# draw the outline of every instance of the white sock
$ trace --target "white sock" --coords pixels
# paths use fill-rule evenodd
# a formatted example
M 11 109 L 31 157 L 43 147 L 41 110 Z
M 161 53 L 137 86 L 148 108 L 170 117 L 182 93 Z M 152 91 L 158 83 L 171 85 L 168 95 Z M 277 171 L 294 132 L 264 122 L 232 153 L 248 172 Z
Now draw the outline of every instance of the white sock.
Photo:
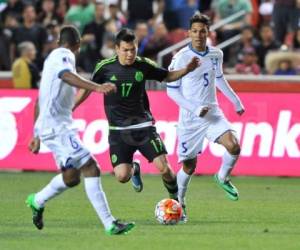
M 240 155 L 232 155 L 225 151 L 225 152 L 222 159 L 222 164 L 219 170 L 218 175 L 219 180 L 223 182 L 228 178 L 239 156 Z
M 64 183 L 62 174 L 59 174 L 54 177 L 47 186 L 44 187 L 40 192 L 36 193 L 35 198 L 35 203 L 40 207 L 44 207 L 45 203 L 49 200 L 53 198 L 61 193 L 68 188 Z
M 181 204 L 185 204 L 185 196 L 189 182 L 190 182 L 192 175 L 190 175 L 186 174 L 182 167 L 177 174 L 178 192 L 178 199 Z
M 100 177 L 87 177 L 85 178 L 84 179 L 85 189 L 88 197 L 94 208 L 95 209 L 98 216 L 106 229 L 108 229 L 112 224 L 112 223 L 115 219 L 112 215 L 104 192 L 102 188 L 101 181 Z

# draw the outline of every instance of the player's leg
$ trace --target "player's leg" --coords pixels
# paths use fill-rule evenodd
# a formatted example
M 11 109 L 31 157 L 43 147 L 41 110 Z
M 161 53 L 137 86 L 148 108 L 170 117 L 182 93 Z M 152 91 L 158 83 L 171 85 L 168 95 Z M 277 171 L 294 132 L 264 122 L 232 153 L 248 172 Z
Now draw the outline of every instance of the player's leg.
M 186 192 L 192 176 L 195 170 L 197 162 L 197 158 L 192 158 L 194 159 L 188 159 L 183 161 L 182 168 L 178 171 L 177 175 L 178 191 L 178 197 L 179 201 L 181 204 L 185 204 L 185 198 Z
M 221 166 L 218 173 L 218 178 L 222 181 L 224 181 L 229 177 L 232 170 L 235 164 L 238 159 L 240 152 L 240 146 L 238 140 L 232 131 L 228 131 L 222 135 L 217 141 L 219 144 L 223 145 L 226 149 L 225 153 L 224 153 Z
M 237 188 L 232 184 L 229 178 L 231 172 L 239 156 L 240 148 L 238 140 L 234 133 L 231 125 L 226 118 L 223 113 L 219 108 L 215 108 L 217 109 L 212 110 L 211 114 L 213 117 L 210 122 L 206 135 L 209 141 L 213 141 L 222 145 L 227 149 L 223 156 L 222 163 L 219 170 L 217 174 L 215 174 L 214 178 L 219 187 L 220 187 L 225 191 L 228 198 L 234 201 L 238 200 L 239 196 Z
M 178 199 L 183 209 L 183 213 L 181 219 L 182 222 L 186 223 L 188 219 L 187 216 L 186 200 L 185 198 L 189 183 L 190 183 L 191 179 L 196 167 L 197 162 L 197 158 L 192 158 L 194 159 L 190 159 L 184 160 L 181 168 L 178 172 L 177 174 L 178 192 Z
M 178 199 L 178 188 L 177 183 L 176 176 L 168 161 L 166 156 L 167 152 L 163 142 L 159 135 L 156 131 L 155 127 L 148 127 L 144 129 L 143 139 L 139 140 L 144 143 L 138 146 L 139 151 L 147 158 L 149 162 L 153 162 L 156 167 L 160 172 L 162 177 L 163 183 L 167 190 L 171 199 Z
M 240 152 L 240 146 L 238 140 L 232 131 L 227 131 L 217 139 L 217 142 L 222 145 L 226 148 L 226 150 L 222 158 L 222 163 L 218 172 L 215 176 L 215 179 L 219 186 L 221 186 L 227 193 L 228 198 L 235 201 L 238 200 L 239 196 L 237 188 L 234 186 L 230 180 L 230 174 L 234 167 L 238 159 Z
M 61 142 L 69 141 L 64 137 L 69 136 L 67 132 L 66 133 L 59 135 L 52 136 L 51 138 L 41 138 L 43 143 L 51 150 L 53 154 L 56 161 L 57 166 L 62 169 L 62 173 L 54 177 L 43 189 L 36 193 L 30 194 L 27 198 L 26 202 L 28 206 L 32 209 L 33 217 L 33 223 L 38 229 L 42 229 L 44 225 L 43 220 L 43 215 L 44 209 L 46 202 L 55 197 L 67 189 L 67 188 L 76 186 L 80 181 L 80 171 L 72 166 L 72 162 L 69 157 L 70 153 L 71 147 L 66 144 Z M 67 146 L 61 146 L 64 144 Z
M 61 174 L 56 175 L 44 188 L 35 194 L 30 194 L 26 201 L 27 205 L 32 209 L 33 215 L 33 223 L 38 229 L 42 229 L 44 225 L 43 220 L 43 215 L 44 209 L 46 202 L 55 197 L 70 187 L 76 186 L 80 181 L 80 172 L 76 169 L 67 169 Z
M 103 224 L 107 233 L 111 235 L 116 234 L 123 234 L 129 232 L 133 228 L 135 224 L 131 222 L 132 223 L 122 223 L 117 220 L 112 216 L 106 197 L 105 193 L 102 187 L 100 175 L 100 170 L 96 161 L 92 157 L 81 167 L 81 171 L 84 177 L 84 184 L 86 193 L 99 218 Z
M 165 154 L 157 156 L 153 160 L 153 162 L 157 169 L 159 170 L 162 177 L 162 179 L 163 183 L 169 194 L 169 196 L 170 198 L 178 200 L 178 188 L 176 175 L 170 165 Z
M 139 161 L 133 161 L 133 154 L 137 149 L 136 145 L 140 142 L 136 138 L 136 133 L 138 134 L 140 133 L 129 130 L 121 131 L 115 131 L 111 130 L 109 135 L 110 153 L 111 162 L 114 168 L 115 177 L 116 177 L 118 181 L 122 183 L 127 183 L 130 179 L 133 187 L 136 192 L 141 192 L 143 188 L 143 183 L 141 178 L 141 174 Z
M 187 190 L 193 174 L 196 168 L 197 162 L 197 155 L 201 152 L 204 138 L 206 130 L 205 124 L 198 123 L 195 129 L 178 128 L 177 132 L 178 138 L 178 146 L 177 150 L 178 158 L 179 162 L 182 162 L 182 166 L 180 170 L 179 170 L 177 174 L 178 192 L 178 197 L 179 201 L 183 208 L 183 215 L 181 219 L 182 222 L 187 222 L 187 217 L 186 198 L 185 200 Z
M 122 163 L 115 166 L 114 167 L 114 172 L 115 176 L 119 182 L 123 183 L 127 183 L 131 178 L 133 174 L 134 170 L 133 169 L 132 164 L 128 163 Z

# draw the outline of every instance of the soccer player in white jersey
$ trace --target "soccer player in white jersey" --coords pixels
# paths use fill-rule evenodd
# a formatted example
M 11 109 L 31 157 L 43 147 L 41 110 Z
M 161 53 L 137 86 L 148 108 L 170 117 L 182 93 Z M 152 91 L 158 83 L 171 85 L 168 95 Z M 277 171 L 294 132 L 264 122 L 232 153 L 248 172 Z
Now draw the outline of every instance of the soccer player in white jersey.
M 188 185 L 195 170 L 197 161 L 197 154 L 202 151 L 203 141 L 206 137 L 209 141 L 215 142 L 224 146 L 226 150 L 219 171 L 215 174 L 214 178 L 216 182 L 226 193 L 229 199 L 234 201 L 238 200 L 239 196 L 237 188 L 232 184 L 229 178 L 231 172 L 240 154 L 240 145 L 230 124 L 219 107 L 216 95 L 216 86 L 233 104 L 236 111 L 239 115 L 243 114 L 244 108 L 240 100 L 229 85 L 223 75 L 222 68 L 223 53 L 220 49 L 206 45 L 206 43 L 209 32 L 209 25 L 210 21 L 208 17 L 197 12 L 190 20 L 190 24 L 189 35 L 192 40 L 190 44 L 179 51 L 174 57 L 170 65 L 170 70 L 173 70 L 184 67 L 191 57 L 197 56 L 200 60 L 200 66 L 194 71 L 189 73 L 180 80 L 167 84 L 167 92 L 169 97 L 175 101 L 180 108 L 177 135 L 178 133 L 178 148 L 177 152 L 179 160 L 183 165 L 177 175 L 178 187 L 178 198 L 183 207 L 185 212 L 182 218 L 184 222 L 187 220 L 185 202 L 185 196 Z
M 72 111 L 75 102 L 76 88 L 81 88 L 101 93 L 108 94 L 116 91 L 116 87 L 112 83 L 107 83 L 100 85 L 85 79 L 76 74 L 74 53 L 77 53 L 80 47 L 80 35 L 77 29 L 72 26 L 66 26 L 61 29 L 58 43 L 60 47 L 52 51 L 46 60 L 44 64 L 39 94 L 39 102 L 36 108 L 38 117 L 35 123 L 35 135 L 28 146 L 33 153 L 38 153 L 41 140 L 52 152 L 56 161 L 57 166 L 61 169 L 62 173 L 56 176 L 41 190 L 37 193 L 29 195 L 26 201 L 27 205 L 32 209 L 33 217 L 33 223 L 38 229 L 42 229 L 44 225 L 43 220 L 43 215 L 45 203 L 69 188 L 79 185 L 81 173 L 84 177 L 84 184 L 87 195 L 99 218 L 104 226 L 106 233 L 110 235 L 127 233 L 134 227 L 134 223 L 121 223 L 112 216 L 101 184 L 100 173 L 97 162 L 86 148 L 82 144 L 73 126 Z

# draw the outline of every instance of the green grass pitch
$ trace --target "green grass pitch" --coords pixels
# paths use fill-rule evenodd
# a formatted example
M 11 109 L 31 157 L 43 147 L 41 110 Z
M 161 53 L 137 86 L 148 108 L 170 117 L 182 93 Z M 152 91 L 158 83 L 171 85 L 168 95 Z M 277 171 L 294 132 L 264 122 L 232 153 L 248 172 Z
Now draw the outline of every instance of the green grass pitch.
M 154 219 L 154 208 L 156 203 L 167 196 L 159 176 L 144 176 L 144 191 L 136 194 L 132 189 L 130 184 L 120 184 L 110 175 L 102 176 L 103 184 L 114 216 L 122 219 L 135 221 L 137 226 L 130 234 L 123 236 L 108 236 L 104 234 L 104 230 L 86 197 L 82 185 L 67 191 L 55 199 L 48 202 L 45 212 L 45 228 L 41 231 L 36 230 L 31 221 L 31 213 L 24 202 L 28 193 L 37 191 L 45 185 L 54 175 L 53 173 L 0 173 L 0 250 L 7 250 L 15 249 L 30 250 L 56 249 L 65 250 L 75 250 L 79 249 L 98 250 L 119 250 L 123 249 L 134 250 L 187 250 L 193 249 L 208 250 L 218 249 L 225 250 L 245 249 L 262 250 L 266 249 L 279 250 L 300 249 L 300 179 L 294 178 L 265 178 L 243 177 L 233 178 L 233 182 L 240 190 L 240 199 L 237 203 L 227 200 L 222 190 L 217 187 L 211 176 L 201 177 L 193 177 L 188 194 L 188 203 L 189 221 L 186 225 L 167 226 L 159 225 Z

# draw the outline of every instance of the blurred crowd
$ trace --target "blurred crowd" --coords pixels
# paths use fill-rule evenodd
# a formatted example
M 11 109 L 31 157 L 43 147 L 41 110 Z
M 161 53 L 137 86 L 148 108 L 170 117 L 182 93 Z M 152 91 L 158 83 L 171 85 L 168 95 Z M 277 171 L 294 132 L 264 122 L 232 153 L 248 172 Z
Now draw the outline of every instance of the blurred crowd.
M 300 40 L 300 0 L 41 0 L 0 0 L 0 71 L 13 71 L 15 87 L 36 87 L 45 58 L 57 45 L 56 43 L 60 27 L 65 24 L 72 24 L 78 27 L 82 35 L 82 47 L 77 59 L 78 72 L 92 72 L 97 61 L 101 59 L 111 57 L 114 53 L 114 36 L 121 27 L 128 27 L 134 29 L 139 42 L 138 54 L 156 60 L 158 52 L 186 38 L 189 25 L 189 19 L 197 10 L 210 16 L 213 24 L 239 11 L 244 10 L 246 14 L 211 33 L 209 43 L 216 45 L 236 35 L 241 33 L 241 40 L 224 49 L 224 64 L 226 73 L 255 74 L 298 75 L 300 70 Z M 169 64 L 172 53 L 164 58 L 163 63 L 166 68 Z M 24 76 L 29 75 L 28 79 Z

